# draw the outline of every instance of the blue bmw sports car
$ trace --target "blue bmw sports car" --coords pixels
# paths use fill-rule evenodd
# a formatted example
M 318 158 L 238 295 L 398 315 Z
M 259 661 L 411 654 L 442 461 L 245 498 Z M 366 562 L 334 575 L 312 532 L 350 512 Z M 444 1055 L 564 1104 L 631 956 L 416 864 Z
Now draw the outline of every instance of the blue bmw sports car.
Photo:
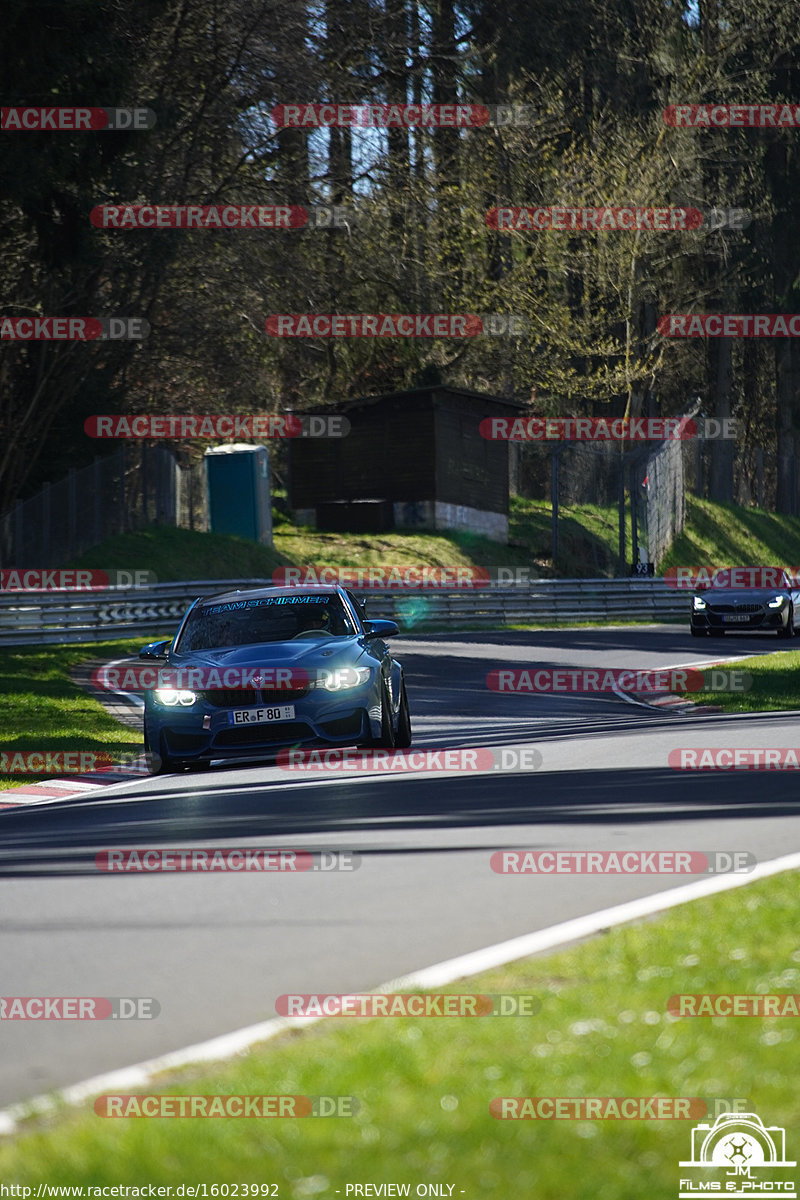
M 363 608 L 349 590 L 328 586 L 296 586 L 234 591 L 194 600 L 172 641 L 151 642 L 140 651 L 139 658 L 159 661 L 158 682 L 164 684 L 145 693 L 144 741 L 153 773 L 209 768 L 211 761 L 271 756 L 286 746 L 360 746 L 405 748 L 411 744 L 411 724 L 402 667 L 393 657 L 383 639 L 400 632 L 395 621 L 367 619 Z

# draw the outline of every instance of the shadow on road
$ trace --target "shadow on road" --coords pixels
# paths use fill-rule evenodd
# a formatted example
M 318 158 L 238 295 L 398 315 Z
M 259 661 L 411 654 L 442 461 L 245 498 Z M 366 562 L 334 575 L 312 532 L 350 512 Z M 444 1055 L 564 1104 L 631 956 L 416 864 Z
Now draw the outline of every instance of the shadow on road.
M 9 810 L 1 819 L 0 877 L 75 874 L 100 875 L 94 860 L 97 851 L 125 847 L 149 848 L 167 844 L 182 847 L 242 844 L 248 839 L 282 839 L 285 847 L 292 835 L 341 835 L 343 847 L 353 834 L 450 829 L 454 831 L 493 827 L 492 845 L 469 844 L 471 849 L 495 850 L 498 826 L 530 826 L 532 840 L 540 824 L 611 824 L 643 827 L 656 822 L 709 820 L 715 817 L 742 821 L 800 814 L 800 797 L 793 772 L 770 772 L 766 787 L 763 774 L 745 771 L 677 772 L 664 768 L 504 774 L 500 780 L 485 776 L 350 779 L 310 783 L 302 787 L 205 781 L 202 792 L 63 803 L 55 807 Z M 438 853 L 462 850 L 455 842 L 435 847 Z M 430 847 L 412 847 L 405 853 L 425 853 Z

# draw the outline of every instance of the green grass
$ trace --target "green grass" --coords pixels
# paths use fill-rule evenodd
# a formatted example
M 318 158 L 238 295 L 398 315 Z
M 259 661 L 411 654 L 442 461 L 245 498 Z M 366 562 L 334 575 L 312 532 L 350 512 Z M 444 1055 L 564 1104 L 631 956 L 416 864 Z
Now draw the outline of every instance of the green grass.
M 107 570 L 122 569 L 151 570 L 159 583 L 187 580 L 269 578 L 277 567 L 289 561 L 277 550 L 243 538 L 155 525 L 139 532 L 117 535 L 99 544 L 66 565 Z
M 557 576 L 567 578 L 590 577 L 613 577 L 617 575 L 618 561 L 619 514 L 617 506 L 602 507 L 594 505 L 563 506 L 559 508 L 558 534 L 559 548 Z M 531 556 L 543 569 L 543 574 L 552 574 L 552 512 L 549 500 L 533 500 L 512 497 L 510 502 L 509 537 L 514 544 L 520 542 L 530 547 Z M 631 558 L 631 534 L 630 517 L 626 511 L 626 560 Z
M 354 1119 L 296 1120 L 109 1119 L 96 1116 L 90 1105 L 32 1121 L 0 1147 L 0 1178 L 19 1183 L 107 1184 L 143 1182 L 278 1183 L 280 1197 L 343 1194 L 347 1182 L 410 1182 L 448 1182 L 476 1199 L 536 1196 L 546 1200 L 625 1200 L 640 1196 L 672 1198 L 678 1193 L 679 1160 L 689 1156 L 691 1121 L 498 1121 L 489 1116 L 489 1102 L 501 1096 L 662 1096 L 741 1099 L 767 1123 L 787 1127 L 787 1157 L 794 1157 L 800 1107 L 795 1075 L 800 1067 L 798 1022 L 791 1018 L 671 1018 L 667 998 L 676 993 L 800 992 L 800 935 L 797 931 L 797 876 L 788 873 L 681 907 L 657 918 L 616 929 L 564 951 L 510 965 L 445 989 L 456 992 L 532 992 L 542 1000 L 541 1012 L 531 1018 L 334 1020 L 277 1039 L 228 1062 L 163 1077 L 143 1091 L 176 1094 L 354 1095 L 362 1106 Z M 526 905 L 527 882 L 522 877 L 498 887 L 498 902 Z M 602 904 L 602 879 L 594 885 Z
M 559 521 L 559 559 L 554 571 L 551 553 L 551 511 L 549 501 L 514 497 L 510 499 L 508 546 L 472 534 L 425 531 L 399 531 L 380 534 L 327 533 L 291 524 L 279 510 L 274 511 L 274 549 L 233 536 L 154 526 L 138 533 L 115 536 L 66 565 L 83 567 L 150 569 L 161 582 L 205 578 L 269 578 L 278 565 L 316 564 L 321 566 L 432 565 L 527 566 L 535 577 L 615 577 L 618 564 L 618 509 L 613 505 L 605 508 L 593 505 L 561 506 Z M 699 565 L 800 565 L 800 518 L 718 503 L 687 496 L 687 526 L 657 568 L 660 575 L 669 567 Z M 630 515 L 626 515 L 626 559 L 631 555 Z
M 70 670 L 89 658 L 109 659 L 138 653 L 138 649 L 154 636 L 83 645 L 0 648 L 0 726 L 3 730 L 2 751 L 8 754 L 18 751 L 104 751 L 114 756 L 142 751 L 142 737 L 133 729 L 122 725 L 107 713 L 103 706 L 69 678 Z M 49 777 L 44 775 L 26 776 L 0 774 L 0 790 Z
M 727 669 L 749 673 L 752 677 L 752 687 L 746 692 L 705 692 L 691 693 L 688 697 L 695 703 L 720 705 L 725 712 L 740 713 L 800 709 L 800 651 L 782 651 L 731 663 Z
M 726 504 L 720 504 L 687 496 L 687 525 L 657 568 L 662 575 L 667 566 L 724 566 L 731 565 L 800 566 L 800 518 Z
M 618 511 L 616 506 L 602 507 L 591 505 L 561 506 L 559 521 L 559 559 L 554 571 L 551 553 L 551 511 L 549 501 L 510 497 L 509 544 L 505 546 L 476 535 L 427 531 L 398 531 L 379 534 L 327 533 L 291 524 L 279 511 L 275 510 L 274 549 L 237 537 L 155 526 L 138 533 L 115 536 L 66 565 L 83 567 L 150 569 L 160 582 L 204 578 L 269 578 L 277 566 L 307 564 L 323 566 L 430 565 L 527 566 L 535 577 L 615 577 L 618 564 Z M 800 519 L 687 497 L 687 528 L 657 567 L 660 574 L 668 567 L 698 565 L 800 565 Z M 626 516 L 626 558 L 631 554 L 630 516 Z
M 558 572 L 554 572 L 551 557 L 551 520 L 549 503 L 511 497 L 508 546 L 465 532 L 401 531 L 374 534 L 330 533 L 291 524 L 278 510 L 274 512 L 273 548 L 233 536 L 154 526 L 140 532 L 114 536 L 65 565 L 77 567 L 107 569 L 146 569 L 155 573 L 159 583 L 193 579 L 269 578 L 277 566 L 307 564 L 351 567 L 376 565 L 485 566 L 526 566 L 534 577 L 597 575 L 615 575 L 617 560 L 617 510 L 592 506 L 562 507 L 559 525 L 560 552 Z

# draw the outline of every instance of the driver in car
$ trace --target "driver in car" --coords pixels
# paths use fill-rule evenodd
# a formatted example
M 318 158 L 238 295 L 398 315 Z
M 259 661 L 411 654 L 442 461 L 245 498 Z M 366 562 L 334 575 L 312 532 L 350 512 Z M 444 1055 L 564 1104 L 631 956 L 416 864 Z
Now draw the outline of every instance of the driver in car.
M 307 614 L 306 620 L 303 623 L 302 630 L 321 630 L 330 632 L 330 614 L 327 608 L 312 610 Z

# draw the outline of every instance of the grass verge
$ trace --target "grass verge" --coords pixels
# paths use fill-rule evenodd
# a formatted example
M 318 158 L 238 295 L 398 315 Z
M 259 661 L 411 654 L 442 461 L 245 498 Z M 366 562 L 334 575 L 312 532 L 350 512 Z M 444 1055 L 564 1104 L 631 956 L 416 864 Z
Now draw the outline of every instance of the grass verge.
M 339 1018 L 275 1040 L 225 1064 L 199 1067 L 158 1081 L 144 1091 L 173 1094 L 354 1095 L 361 1109 L 353 1119 L 109 1119 L 96 1116 L 89 1104 L 31 1124 L 0 1146 L 0 1178 L 21 1183 L 106 1184 L 143 1182 L 276 1183 L 280 1197 L 343 1194 L 348 1182 L 410 1182 L 451 1183 L 472 1197 L 533 1196 L 554 1200 L 626 1200 L 633 1196 L 674 1197 L 678 1192 L 679 1160 L 689 1157 L 691 1120 L 501 1121 L 490 1116 L 489 1103 L 496 1096 L 662 1096 L 742 1100 L 767 1123 L 783 1126 L 796 1134 L 800 1105 L 795 1080 L 800 1061 L 797 1021 L 791 1018 L 674 1018 L 667 1013 L 668 998 L 675 993 L 800 992 L 800 937 L 796 925 L 797 874 L 787 873 L 680 907 L 656 918 L 622 927 L 560 952 L 516 963 L 444 989 L 461 993 L 533 992 L 543 1005 L 536 1017 L 366 1020 Z M 519 889 L 518 902 L 525 903 L 525 879 L 503 883 Z
M 139 638 L 79 645 L 0 648 L 0 724 L 3 730 L 3 752 L 11 755 L 19 751 L 104 751 L 115 756 L 142 750 L 142 737 L 136 730 L 122 725 L 107 713 L 103 706 L 69 678 L 70 670 L 89 658 L 111 659 L 133 654 L 156 635 L 144 635 Z M 22 776 L 1 773 L 0 790 L 48 778 L 44 775 Z
M 709 703 L 721 706 L 725 712 L 742 713 L 800 709 L 800 651 L 781 651 L 732 663 L 730 669 L 736 672 L 745 672 L 752 676 L 752 687 L 744 692 L 717 692 L 713 691 L 692 693 L 690 697 L 695 703 Z

